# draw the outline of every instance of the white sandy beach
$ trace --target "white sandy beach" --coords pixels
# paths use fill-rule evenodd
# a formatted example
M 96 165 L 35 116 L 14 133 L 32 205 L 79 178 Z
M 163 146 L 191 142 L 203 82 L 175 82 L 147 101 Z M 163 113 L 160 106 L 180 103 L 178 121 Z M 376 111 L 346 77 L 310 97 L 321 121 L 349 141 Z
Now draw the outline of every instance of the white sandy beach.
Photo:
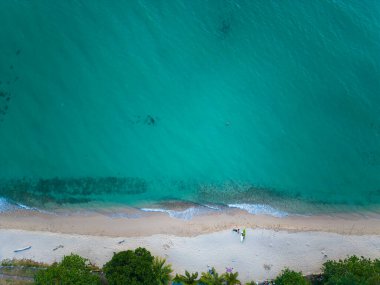
M 146 247 L 155 255 L 166 258 L 176 273 L 183 273 L 185 269 L 200 272 L 207 270 L 207 265 L 214 266 L 219 272 L 224 272 L 226 267 L 232 267 L 238 272 L 242 281 L 254 280 L 259 281 L 274 277 L 286 266 L 306 274 L 319 272 L 323 262 L 329 259 L 340 259 L 353 254 L 376 258 L 380 257 L 380 236 L 377 229 L 379 219 L 367 219 L 330 218 L 320 225 L 326 231 L 315 231 L 312 226 L 317 218 L 299 219 L 295 222 L 289 219 L 274 219 L 270 217 L 260 217 L 251 215 L 200 217 L 190 221 L 181 221 L 159 214 L 148 218 L 136 219 L 113 219 L 101 217 L 76 217 L 66 217 L 66 228 L 59 224 L 60 217 L 40 217 L 44 222 L 31 216 L 30 220 L 41 226 L 36 228 L 33 223 L 25 224 L 25 218 L 9 215 L 0 217 L 0 259 L 13 258 L 26 258 L 49 263 L 60 260 L 63 256 L 74 252 L 88 258 L 93 262 L 101 266 L 112 257 L 113 252 L 140 247 Z M 242 225 L 247 227 L 247 237 L 244 243 L 240 243 L 239 236 L 231 230 L 232 221 L 237 221 Z M 27 246 L 33 246 L 30 250 L 18 253 L 12 251 Z M 145 225 L 146 229 L 144 233 L 143 227 L 133 228 L 135 224 Z M 76 222 L 83 225 L 82 231 L 76 228 Z M 24 228 L 28 230 L 12 229 L 12 221 L 15 228 Z M 91 226 L 92 230 L 91 234 L 86 234 Z M 332 231 L 335 220 L 336 232 Z M 221 218 L 225 223 L 220 227 Z M 374 232 L 370 233 L 372 223 Z M 53 251 L 60 245 L 64 247 Z M 61 230 L 70 233 L 60 233 Z
M 232 267 L 239 272 L 240 279 L 244 281 L 254 280 L 259 281 L 274 277 L 286 266 L 296 270 L 300 270 L 306 274 L 319 272 L 322 263 L 328 259 L 336 259 L 355 254 L 374 258 L 380 255 L 380 236 L 370 235 L 358 236 L 319 232 L 303 232 L 291 233 L 284 231 L 278 231 L 261 229 L 247 230 L 247 239 L 241 244 L 238 235 L 228 230 L 191 237 L 180 237 L 169 235 L 156 235 L 145 237 L 105 237 L 82 235 L 74 235 L 16 230 L 0 230 L 0 258 L 26 258 L 49 263 L 60 260 L 63 256 L 74 252 L 88 258 L 98 265 L 102 265 L 112 257 L 113 252 L 135 248 L 140 246 L 149 249 L 154 255 L 165 257 L 173 266 L 175 272 L 183 273 L 185 269 L 199 272 L 207 270 L 207 265 L 214 266 L 219 272 L 224 272 L 226 267 Z M 14 254 L 13 249 L 29 246 L 33 247 L 29 250 Z M 64 247 L 53 251 L 52 250 L 60 245 Z

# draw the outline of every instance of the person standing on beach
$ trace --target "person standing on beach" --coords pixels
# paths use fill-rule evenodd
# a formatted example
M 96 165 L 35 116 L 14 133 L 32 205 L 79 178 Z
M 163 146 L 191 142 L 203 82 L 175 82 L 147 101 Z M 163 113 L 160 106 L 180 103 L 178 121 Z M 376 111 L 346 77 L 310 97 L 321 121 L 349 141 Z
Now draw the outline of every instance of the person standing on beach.
M 241 233 L 241 241 L 242 243 L 245 239 L 246 235 L 246 230 L 245 227 Z

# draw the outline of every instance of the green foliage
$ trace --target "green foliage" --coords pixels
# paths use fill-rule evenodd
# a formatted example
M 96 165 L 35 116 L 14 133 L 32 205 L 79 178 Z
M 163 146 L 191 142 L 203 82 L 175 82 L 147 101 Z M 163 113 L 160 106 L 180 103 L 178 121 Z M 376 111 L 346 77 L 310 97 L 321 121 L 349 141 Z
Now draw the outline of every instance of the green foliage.
M 49 265 L 44 263 L 37 262 L 30 259 L 5 259 L 0 262 L 1 267 L 0 270 L 0 275 L 4 274 L 5 275 L 12 276 L 16 278 L 31 278 L 33 279 L 37 271 L 38 270 L 42 269 L 46 269 Z
M 238 285 L 242 283 L 238 280 L 238 272 L 232 273 L 231 271 L 230 273 L 226 273 L 222 275 L 224 279 L 225 280 L 227 285 Z
M 309 285 L 310 283 L 302 274 L 301 272 L 296 272 L 286 268 L 281 273 L 275 280 L 275 284 L 278 285 Z
M 380 284 L 380 260 L 376 259 L 375 260 L 367 259 L 363 257 L 359 258 L 356 256 L 352 256 L 343 260 L 335 261 L 329 260 L 323 264 L 324 284 L 329 285 L 371 285 Z
M 0 276 L 4 274 L 4 275 L 8 276 L 12 276 L 16 278 L 20 278 L 18 277 L 25 278 L 29 278 L 34 279 L 34 277 L 38 271 L 46 268 L 42 268 L 28 267 L 23 267 L 18 266 L 14 267 L 4 267 L 0 268 Z
M 90 270 L 90 266 L 88 260 L 79 256 L 79 255 L 72 254 L 69 256 L 65 256 L 60 263 L 55 263 L 44 270 L 38 272 L 35 277 L 35 284 L 38 285 L 54 284 L 65 285 L 93 285 L 100 284 L 100 280 L 98 276 L 92 274 Z
M 40 267 L 47 268 L 48 266 L 49 265 L 41 262 L 37 262 L 30 259 L 5 259 L 0 262 L 1 267 L 2 266 L 13 266 L 32 267 Z
M 165 265 L 166 260 L 161 258 L 155 257 L 153 261 L 153 269 L 154 275 L 156 279 L 158 285 L 166 285 L 170 283 L 172 270 L 171 265 Z
M 212 268 L 213 275 L 209 272 L 205 273 L 203 271 L 201 278 L 200 277 L 200 282 L 206 285 L 224 285 L 224 281 L 225 281 L 223 274 L 221 277 L 216 271 L 215 268 Z
M 146 285 L 144 284 L 154 285 L 159 284 L 156 279 L 154 274 L 153 265 L 153 261 L 154 259 L 150 252 L 144 248 L 138 248 L 132 252 L 132 250 L 124 251 L 114 254 L 111 260 L 104 265 L 103 270 L 108 281 L 109 285 Z
M 7 279 L 1 279 L 0 277 L 0 285 L 32 285 L 33 283 L 32 281 L 22 280 Z
M 301 272 L 296 272 L 286 268 L 269 284 L 284 285 L 308 285 L 312 284 L 327 285 L 380 285 L 380 259 L 373 260 L 362 257 L 352 256 L 343 260 L 335 261 L 329 260 L 323 264 L 323 273 L 310 276 L 306 279 Z M 143 248 L 120 252 L 114 255 L 110 261 L 104 265 L 103 269 L 109 285 L 169 285 L 172 278 L 173 271 L 170 264 L 166 264 L 166 260 L 157 257 L 153 257 L 149 251 Z M 23 277 L 34 276 L 35 285 L 100 285 L 99 275 L 95 275 L 91 272 L 99 270 L 86 259 L 74 254 L 69 256 L 65 256 L 60 263 L 55 263 L 50 266 L 30 260 L 3 260 L 0 265 L 5 266 L 3 270 L 12 270 L 13 275 L 5 271 L 5 274 Z M 240 285 L 241 283 L 238 279 L 238 273 L 226 273 L 219 275 L 213 267 L 210 272 L 202 273 L 200 280 L 197 273 L 190 273 L 186 270 L 184 275 L 176 275 L 173 281 L 185 285 Z M 0 278 L 0 284 L 2 284 L 9 281 Z M 257 285 L 253 280 L 245 285 Z M 26 275 L 24 270 L 29 270 Z M 20 272 L 14 270 L 22 270 Z
M 198 283 L 198 272 L 192 273 L 191 274 L 187 271 L 185 271 L 185 275 L 180 275 L 176 274 L 175 278 L 173 280 L 174 282 L 183 284 L 184 285 L 197 285 Z

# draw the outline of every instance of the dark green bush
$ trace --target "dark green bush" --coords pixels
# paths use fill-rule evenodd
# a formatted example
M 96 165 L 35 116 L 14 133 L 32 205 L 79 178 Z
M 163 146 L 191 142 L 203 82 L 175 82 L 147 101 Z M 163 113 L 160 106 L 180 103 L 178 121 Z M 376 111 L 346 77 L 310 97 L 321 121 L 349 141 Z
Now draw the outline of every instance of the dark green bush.
M 275 280 L 275 284 L 278 285 L 309 285 L 310 283 L 302 274 L 301 272 L 296 272 L 286 268 L 281 273 Z
M 150 252 L 144 248 L 137 248 L 136 250 L 132 251 L 133 250 L 123 251 L 115 254 L 109 262 L 104 265 L 103 270 L 108 281 L 109 285 L 146 285 L 144 284 L 154 285 L 158 284 L 158 283 L 155 277 L 153 266 L 153 261 L 154 259 Z
M 380 285 L 380 260 L 377 259 L 373 260 L 362 257 L 360 258 L 356 256 L 352 256 L 343 260 L 335 261 L 330 260 L 324 263 L 322 270 L 323 270 L 323 275 L 324 284 L 329 285 Z
M 91 273 L 91 266 L 87 259 L 81 257 L 78 255 L 72 254 L 69 256 L 65 256 L 60 263 L 55 263 L 44 270 L 38 272 L 35 277 L 35 285 L 42 285 L 50 284 L 54 285 L 56 284 L 63 285 L 95 285 L 100 284 L 99 276 L 95 275 Z

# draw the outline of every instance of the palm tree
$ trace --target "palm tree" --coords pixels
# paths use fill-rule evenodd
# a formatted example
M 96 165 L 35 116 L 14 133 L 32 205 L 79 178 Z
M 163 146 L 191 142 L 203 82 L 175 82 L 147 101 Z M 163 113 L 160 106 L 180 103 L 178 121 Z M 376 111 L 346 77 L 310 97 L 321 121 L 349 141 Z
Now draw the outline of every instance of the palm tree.
M 252 281 L 248 283 L 245 284 L 248 285 L 256 285 L 256 282 Z
M 167 264 L 165 265 L 166 260 L 158 257 L 155 257 L 153 261 L 153 268 L 154 274 L 158 283 L 158 285 L 168 285 L 170 281 L 172 278 L 171 274 L 173 271 L 170 264 Z
M 204 273 L 203 271 L 200 281 L 206 285 L 224 285 L 224 281 L 225 281 L 223 274 L 221 277 L 215 270 L 215 268 L 212 268 L 211 273 L 212 271 L 212 275 L 210 272 Z
M 197 279 L 198 277 L 198 272 L 197 272 L 190 274 L 186 269 L 185 274 L 186 275 L 180 275 L 176 274 L 175 278 L 173 280 L 174 282 L 183 284 L 184 285 L 197 285 L 198 281 Z
M 234 273 L 230 272 L 223 274 L 224 279 L 227 283 L 227 285 L 238 285 L 242 283 L 237 279 L 238 275 L 238 272 Z

